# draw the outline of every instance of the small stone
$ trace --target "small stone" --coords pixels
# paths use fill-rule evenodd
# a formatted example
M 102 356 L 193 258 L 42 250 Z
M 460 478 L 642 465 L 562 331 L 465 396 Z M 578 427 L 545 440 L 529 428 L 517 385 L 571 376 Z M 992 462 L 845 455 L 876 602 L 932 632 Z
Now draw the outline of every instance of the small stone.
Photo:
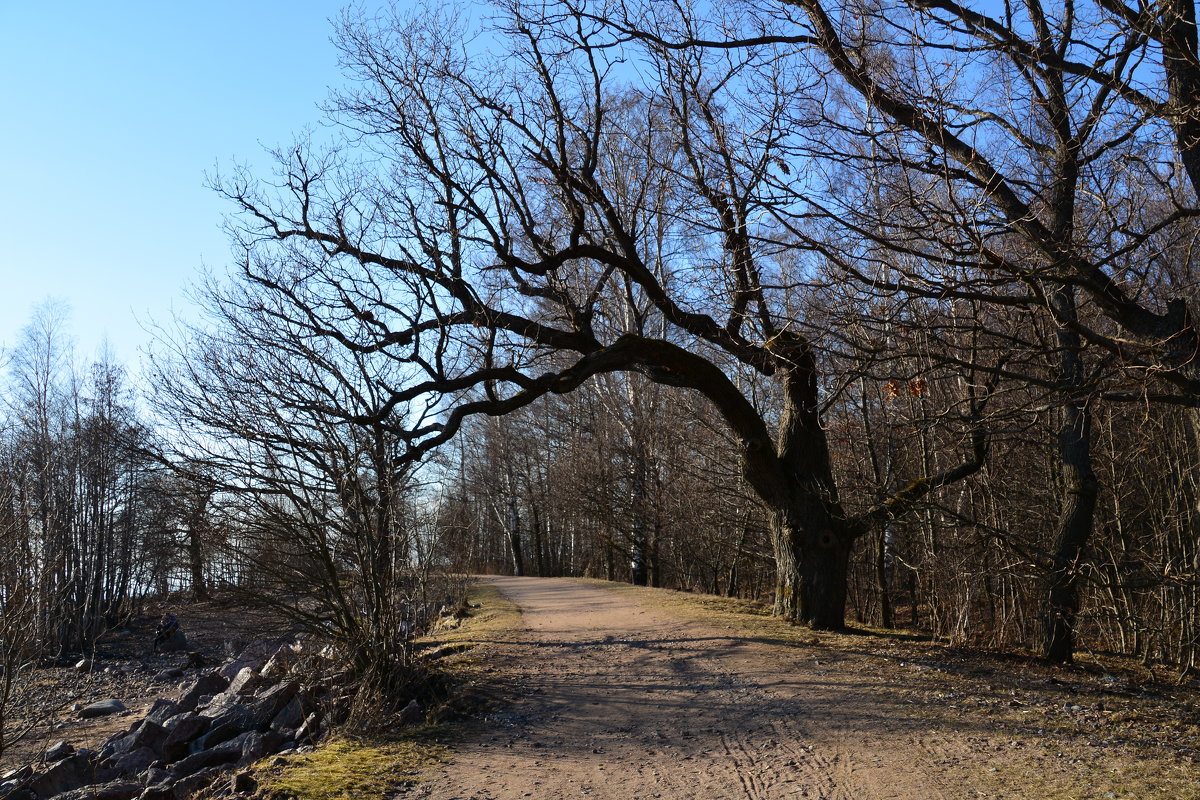
M 255 792 L 258 787 L 258 783 L 251 773 L 247 771 L 235 774 L 232 779 L 231 784 L 231 788 L 234 793 L 247 794 Z
M 403 726 L 407 726 L 417 724 L 423 721 L 425 716 L 423 709 L 417 700 L 413 699 L 398 713 L 398 723 Z

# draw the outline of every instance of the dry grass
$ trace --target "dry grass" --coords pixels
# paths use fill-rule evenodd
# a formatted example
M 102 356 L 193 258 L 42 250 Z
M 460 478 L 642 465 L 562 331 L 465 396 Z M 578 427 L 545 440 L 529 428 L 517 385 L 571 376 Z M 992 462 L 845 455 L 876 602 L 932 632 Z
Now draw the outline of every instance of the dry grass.
M 401 737 L 393 738 L 372 737 L 368 739 L 343 738 L 327 742 L 313 752 L 296 757 L 280 767 L 258 767 L 256 771 L 261 790 L 268 795 L 284 795 L 307 800 L 365 800 L 385 797 L 407 784 L 419 780 L 423 773 L 445 761 L 446 749 L 444 745 L 424 740 L 418 732 Z

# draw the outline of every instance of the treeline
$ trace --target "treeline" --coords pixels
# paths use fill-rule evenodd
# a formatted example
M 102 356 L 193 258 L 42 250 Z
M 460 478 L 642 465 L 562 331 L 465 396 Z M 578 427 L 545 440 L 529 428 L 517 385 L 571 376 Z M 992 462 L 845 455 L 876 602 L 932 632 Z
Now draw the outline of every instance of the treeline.
M 225 556 L 220 526 L 212 525 L 209 504 L 213 489 L 193 481 L 167 458 L 160 427 L 151 423 L 139 389 L 120 364 L 105 354 L 91 362 L 82 359 L 70 335 L 69 313 L 65 307 L 50 300 L 36 309 L 15 346 L 3 354 L 6 369 L 0 387 L 0 619 L 0 659 L 8 678 L 19 668 L 91 652 L 100 636 L 144 610 L 148 596 L 162 603 L 174 592 L 196 599 L 207 598 L 209 587 L 237 580 L 236 563 Z
M 338 647 L 368 694 L 410 681 L 411 639 L 445 608 L 462 602 L 462 581 L 430 571 L 437 550 L 408 469 L 393 469 L 394 440 L 347 425 L 319 408 L 321 398 L 305 379 L 333 363 L 311 364 L 314 353 L 282 346 L 277 350 L 196 329 L 174 340 L 163 335 L 160 348 L 187 343 L 187 359 L 176 359 L 180 351 L 150 358 L 155 370 L 136 391 L 122 366 L 106 357 L 86 364 L 73 348 L 66 309 L 50 302 L 37 309 L 16 346 L 4 354 L 6 370 L 0 390 L 0 752 L 7 743 L 3 711 L 34 666 L 64 662 L 93 651 L 99 638 L 137 613 L 155 613 L 184 601 L 209 599 L 214 593 L 242 604 L 243 613 L 265 605 L 283 612 L 297 627 L 328 638 Z M 370 379 L 348 372 L 334 394 L 370 391 Z
M 438 529 L 457 569 L 541 576 L 584 576 L 754 599 L 770 598 L 775 576 L 765 512 L 738 475 L 736 447 L 709 408 L 689 394 L 634 379 L 625 385 L 599 384 L 509 416 L 473 424 L 452 449 L 454 462 L 442 484 L 445 499 Z M 1043 644 L 1047 588 L 1053 568 L 1054 531 L 1062 490 L 1055 476 L 1053 410 L 1016 394 L 992 407 L 993 439 L 986 467 L 977 477 L 904 518 L 877 526 L 854 552 L 848 577 L 849 615 L 862 624 L 925 631 L 947 641 L 1008 649 L 1039 649 Z M 1188 668 L 1196 663 L 1200 634 L 1200 544 L 1195 535 L 1196 441 L 1187 410 L 1115 402 L 1097 407 L 1096 471 L 1105 498 L 1096 508 L 1095 533 L 1079 563 L 1079 647 Z M 943 387 L 956 379 L 946 376 L 906 378 L 857 377 L 827 413 L 831 444 L 848 505 L 865 505 L 923 466 L 943 445 L 937 434 L 944 412 Z M 614 390 L 625 400 L 614 407 L 604 400 Z M 631 415 L 642 413 L 642 430 L 631 426 Z
M 48 304 L 37 312 L 10 355 L 0 409 L 0 610 L 5 618 L 3 643 L 6 654 L 17 648 L 13 638 L 29 645 L 31 651 L 55 657 L 88 649 L 99 636 L 126 618 L 133 604 L 150 588 L 167 584 L 176 557 L 175 532 L 164 498 L 164 476 L 148 453 L 152 435 L 139 414 L 123 367 L 106 358 L 81 366 L 67 336 L 64 312 Z

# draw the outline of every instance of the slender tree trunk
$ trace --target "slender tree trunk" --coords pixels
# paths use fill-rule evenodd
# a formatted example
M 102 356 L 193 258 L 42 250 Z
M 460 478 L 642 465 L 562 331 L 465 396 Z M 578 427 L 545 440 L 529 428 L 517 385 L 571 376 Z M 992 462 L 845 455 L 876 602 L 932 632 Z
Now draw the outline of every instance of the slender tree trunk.
M 1062 409 L 1062 422 L 1058 439 L 1059 463 L 1063 494 L 1058 526 L 1054 536 L 1051 569 L 1048 576 L 1043 615 L 1043 654 L 1047 660 L 1059 663 L 1070 662 L 1075 648 L 1075 631 L 1079 600 L 1080 567 L 1092 530 L 1099 486 L 1093 471 L 1091 457 L 1091 417 L 1085 397 L 1073 396 Z M 1066 391 L 1076 395 L 1084 379 L 1079 336 L 1063 326 L 1057 333 L 1062 381 Z M 1073 290 L 1062 286 L 1053 297 L 1058 313 L 1065 318 L 1073 318 L 1075 310 Z
M 631 510 L 632 514 L 631 537 L 631 581 L 634 585 L 643 586 L 648 585 L 649 579 L 647 535 L 648 529 L 646 507 L 647 458 L 643 443 L 635 439 L 631 476 Z
M 187 549 L 193 600 L 204 601 L 210 597 L 204 575 L 204 538 L 207 508 L 211 495 L 206 491 L 201 489 L 196 497 L 188 499 L 193 505 L 188 516 Z
M 510 494 L 508 500 L 508 514 L 507 535 L 509 543 L 514 576 L 524 576 L 525 572 L 520 533 L 520 521 L 515 494 Z
M 541 516 L 537 504 L 532 504 L 530 522 L 531 544 L 533 548 L 534 563 L 538 578 L 547 576 Z
M 874 567 L 877 590 L 879 596 L 882 626 L 889 629 L 894 628 L 895 624 L 888 579 L 888 554 L 889 524 L 885 524 L 881 529 L 878 536 Z

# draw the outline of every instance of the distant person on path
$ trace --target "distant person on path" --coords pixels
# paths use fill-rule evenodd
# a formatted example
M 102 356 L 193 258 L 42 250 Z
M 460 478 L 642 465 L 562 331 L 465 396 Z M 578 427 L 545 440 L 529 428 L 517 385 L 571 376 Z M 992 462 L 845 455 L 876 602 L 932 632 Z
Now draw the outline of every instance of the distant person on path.
M 156 630 L 154 641 L 152 647 L 152 652 L 156 654 L 161 648 L 164 652 L 179 650 L 186 646 L 186 640 L 183 635 L 176 617 L 168 613 L 164 613 L 161 618 Z

